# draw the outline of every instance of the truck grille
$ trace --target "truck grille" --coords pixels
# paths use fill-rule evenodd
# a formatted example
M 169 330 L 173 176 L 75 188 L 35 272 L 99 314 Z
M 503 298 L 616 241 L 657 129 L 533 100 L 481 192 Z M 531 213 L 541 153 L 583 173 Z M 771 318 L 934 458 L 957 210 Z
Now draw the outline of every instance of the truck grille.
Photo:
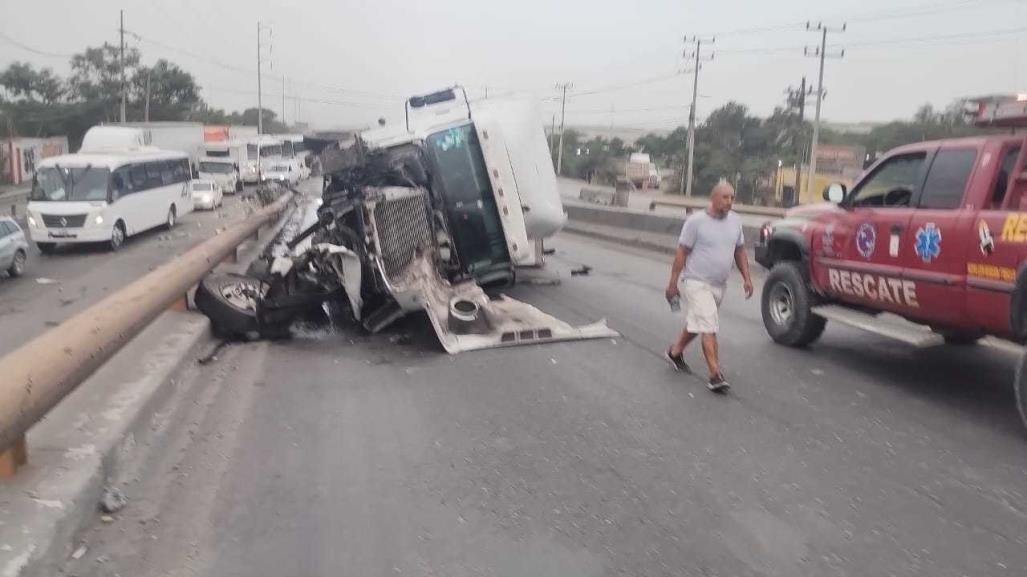
M 42 218 L 44 225 L 48 228 L 79 228 L 83 226 L 86 218 L 86 214 L 70 215 L 52 215 L 42 214 Z
M 373 210 L 380 252 L 386 275 L 391 279 L 397 277 L 413 259 L 418 247 L 428 247 L 432 242 L 432 237 L 430 221 L 430 209 L 425 191 L 418 191 L 418 194 L 377 202 Z

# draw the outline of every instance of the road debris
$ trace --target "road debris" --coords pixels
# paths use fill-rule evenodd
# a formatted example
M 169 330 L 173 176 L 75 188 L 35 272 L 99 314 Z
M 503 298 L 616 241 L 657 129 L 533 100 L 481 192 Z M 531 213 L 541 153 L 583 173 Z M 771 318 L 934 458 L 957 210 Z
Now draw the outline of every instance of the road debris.
M 81 545 L 72 553 L 71 558 L 74 560 L 79 560 L 84 556 L 87 551 L 87 547 L 85 545 Z
M 49 278 L 43 277 L 39 277 L 35 279 L 37 284 L 44 285 L 59 284 L 59 281 Z
M 578 268 L 571 270 L 572 276 L 579 276 L 588 275 L 593 268 L 587 265 L 583 265 Z
M 234 341 L 223 339 L 207 354 L 197 359 L 197 363 L 201 365 L 205 365 L 218 360 L 218 354 L 226 347 Z
M 113 523 L 115 519 L 114 518 L 113 516 L 109 515 L 102 515 L 100 519 L 103 523 L 108 524 Z
M 104 490 L 100 503 L 100 507 L 102 511 L 109 514 L 119 512 L 127 503 L 127 499 L 119 488 L 108 486 Z

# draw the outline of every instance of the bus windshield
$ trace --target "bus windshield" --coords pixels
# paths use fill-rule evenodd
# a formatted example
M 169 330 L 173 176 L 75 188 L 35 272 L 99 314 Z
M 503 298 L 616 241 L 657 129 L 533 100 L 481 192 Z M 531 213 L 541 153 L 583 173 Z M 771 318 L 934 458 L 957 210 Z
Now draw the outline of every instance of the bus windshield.
M 100 168 L 88 166 L 67 168 L 57 167 L 45 167 L 38 170 L 33 180 L 33 185 L 30 195 L 30 200 L 37 201 L 108 201 L 108 194 L 110 171 L 106 168 Z

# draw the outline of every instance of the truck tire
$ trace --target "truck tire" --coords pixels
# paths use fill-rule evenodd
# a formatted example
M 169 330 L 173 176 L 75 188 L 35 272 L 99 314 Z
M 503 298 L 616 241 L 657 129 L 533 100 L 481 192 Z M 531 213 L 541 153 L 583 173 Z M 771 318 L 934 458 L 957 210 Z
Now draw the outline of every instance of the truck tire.
M 783 261 L 775 265 L 768 276 L 763 288 L 761 299 L 762 316 L 766 330 L 775 342 L 792 347 L 803 347 L 815 341 L 823 333 L 827 320 L 814 314 L 811 310 L 815 302 L 815 296 L 810 289 L 800 268 L 800 263 L 795 261 Z
M 210 319 L 213 332 L 218 336 L 229 337 L 238 337 L 260 331 L 257 315 L 257 301 L 263 293 L 264 286 L 259 280 L 242 275 L 232 274 L 210 273 L 202 279 L 196 290 L 194 298 L 197 308 Z
M 1019 415 L 1024 426 L 1027 427 L 1027 351 L 1022 355 L 1016 369 L 1014 383 L 1015 399 Z

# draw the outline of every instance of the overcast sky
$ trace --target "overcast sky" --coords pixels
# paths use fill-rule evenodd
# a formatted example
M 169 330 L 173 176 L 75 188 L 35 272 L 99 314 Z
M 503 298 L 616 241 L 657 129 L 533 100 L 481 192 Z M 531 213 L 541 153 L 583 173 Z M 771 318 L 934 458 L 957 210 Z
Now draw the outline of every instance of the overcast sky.
M 286 120 L 300 119 L 321 127 L 370 125 L 379 116 L 402 122 L 404 97 L 460 82 L 475 96 L 516 91 L 543 100 L 547 112 L 559 111 L 555 83 L 572 82 L 567 105 L 567 123 L 668 129 L 686 122 L 692 76 L 685 72 L 683 35 L 716 35 L 713 60 L 700 69 L 698 117 L 733 99 L 764 116 L 783 101 L 787 86 L 797 86 L 803 74 L 815 84 L 818 60 L 803 56 L 802 46 L 817 46 L 821 36 L 803 29 L 806 20 L 848 29 L 828 36 L 829 53 L 845 48 L 844 58 L 826 62 L 824 118 L 838 122 L 881 121 L 908 117 L 925 101 L 940 107 L 961 96 L 1027 91 L 1027 0 L 776 0 L 673 1 L 669 0 L 365 0 L 120 0 L 0 0 L 0 68 L 18 59 L 67 73 L 67 55 L 107 41 L 117 43 L 118 10 L 124 8 L 128 42 L 142 51 L 144 63 L 167 57 L 195 75 L 209 104 L 232 110 L 256 105 L 257 19 L 266 24 L 264 104 L 280 114 L 282 106 L 282 74 L 286 80 Z

